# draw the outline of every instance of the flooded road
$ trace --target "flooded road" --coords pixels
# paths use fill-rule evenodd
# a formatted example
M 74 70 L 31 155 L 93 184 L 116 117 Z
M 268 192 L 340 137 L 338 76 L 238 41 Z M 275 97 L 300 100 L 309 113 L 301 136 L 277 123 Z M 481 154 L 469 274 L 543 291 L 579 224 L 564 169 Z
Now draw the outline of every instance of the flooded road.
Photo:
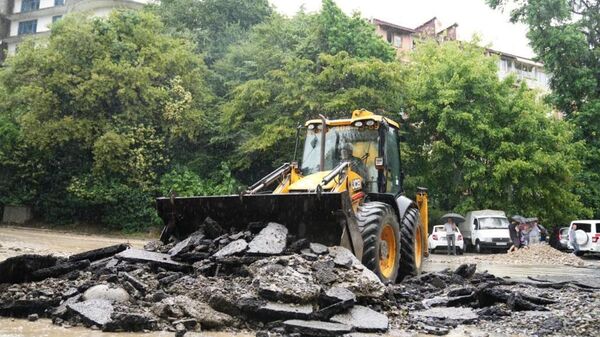
M 78 234 L 59 232 L 50 230 L 19 227 L 3 227 L 0 227 L 0 261 L 12 256 L 29 253 L 44 254 L 51 254 L 62 256 L 103 247 L 120 243 L 127 243 L 136 248 L 141 248 L 148 240 L 131 239 L 124 236 L 105 237 L 105 236 Z
M 171 332 L 131 333 L 105 333 L 101 331 L 96 331 L 81 327 L 66 328 L 53 325 L 50 319 L 41 319 L 35 322 L 28 322 L 27 320 L 15 319 L 8 319 L 2 318 L 0 321 L 0 336 L 5 337 L 171 337 L 175 334 Z M 245 333 L 208 332 L 205 333 L 199 333 L 193 336 L 202 337 L 250 337 L 255 334 Z
M 585 283 L 600 279 L 600 267 L 597 256 L 586 256 L 585 259 L 588 267 L 577 267 L 562 265 L 535 265 L 513 264 L 500 264 L 491 262 L 473 261 L 477 266 L 477 270 L 482 272 L 486 271 L 499 277 L 509 277 L 519 281 L 526 280 L 528 277 L 541 278 L 552 281 L 562 281 L 570 279 Z M 465 263 L 464 257 L 454 263 L 452 259 L 440 254 L 431 254 L 424 265 L 424 271 L 434 272 L 443 270 L 447 268 L 454 269 L 458 267 L 461 263 Z M 465 254 L 466 257 L 472 256 L 476 256 L 480 259 L 482 255 L 472 254 Z M 593 285 L 598 286 L 598 284 Z

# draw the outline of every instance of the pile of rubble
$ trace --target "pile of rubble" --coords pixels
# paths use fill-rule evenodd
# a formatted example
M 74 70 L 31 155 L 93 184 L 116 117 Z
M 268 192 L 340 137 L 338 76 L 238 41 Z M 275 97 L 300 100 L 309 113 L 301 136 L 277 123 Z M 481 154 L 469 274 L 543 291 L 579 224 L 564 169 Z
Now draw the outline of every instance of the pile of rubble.
M 578 267 L 582 267 L 586 266 L 585 261 L 571 253 L 563 252 L 556 249 L 546 244 L 541 243 L 531 245 L 526 248 L 523 248 L 507 253 L 467 255 L 458 257 L 454 256 L 446 256 L 442 254 L 437 254 L 435 262 L 451 263 L 453 264 L 458 263 L 462 264 L 467 263 L 485 263 L 509 265 L 564 265 Z
M 520 264 L 524 264 L 535 265 L 540 264 L 555 265 L 560 264 L 579 267 L 584 265 L 583 259 L 574 255 L 575 254 L 560 251 L 546 244 L 532 244 L 526 248 L 513 251 L 507 254 L 509 258 L 515 260 Z
M 131 249 L 125 245 L 117 245 L 64 258 L 31 254 L 12 257 L 0 263 L 0 315 L 22 317 L 50 317 L 55 324 L 71 326 L 80 324 L 105 331 L 169 330 L 181 335 L 188 331 L 204 329 L 230 330 L 246 329 L 318 335 L 334 335 L 357 331 L 388 331 L 388 316 L 359 304 L 383 296 L 385 288 L 376 275 L 362 265 L 351 252 L 342 247 L 330 247 L 291 238 L 284 226 L 275 223 L 251 225 L 246 231 L 227 233 L 208 218 L 200 230 L 181 242 L 164 245 L 157 241 L 148 243 L 144 250 Z
M 328 247 L 290 236 L 284 226 L 274 223 L 262 224 L 254 223 L 240 231 L 225 233 L 215 221 L 207 219 L 197 232 L 180 242 L 165 245 L 158 241 L 149 242 L 142 250 L 132 249 L 125 245 L 117 245 L 73 255 L 68 258 L 30 254 L 13 257 L 0 263 L 0 316 L 25 317 L 34 320 L 40 317 L 50 317 L 55 324 L 66 326 L 81 325 L 105 331 L 172 331 L 180 337 L 190 331 L 211 330 L 252 330 L 263 336 L 294 335 L 333 336 L 356 332 L 386 332 L 391 327 L 444 335 L 459 324 L 468 324 L 486 320 L 495 321 L 522 311 L 545 311 L 557 301 L 547 296 L 532 295 L 523 288 L 532 289 L 572 287 L 577 285 L 540 282 L 520 284 L 485 273 L 476 273 L 475 265 L 463 265 L 454 271 L 449 270 L 412 277 L 399 284 L 385 286 L 344 247 Z

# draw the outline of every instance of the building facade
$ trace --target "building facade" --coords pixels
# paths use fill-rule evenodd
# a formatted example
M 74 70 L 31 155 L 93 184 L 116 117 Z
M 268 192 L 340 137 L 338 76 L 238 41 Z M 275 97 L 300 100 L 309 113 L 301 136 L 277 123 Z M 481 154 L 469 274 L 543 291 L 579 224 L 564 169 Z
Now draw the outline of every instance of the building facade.
M 435 17 L 415 28 L 408 28 L 373 18 L 372 23 L 375 27 L 376 33 L 390 43 L 397 50 L 397 54 L 400 58 L 406 52 L 414 49 L 414 42 L 418 39 L 429 38 L 433 38 L 441 42 L 457 40 L 457 32 L 458 24 L 456 23 L 444 28 L 438 19 Z M 549 92 L 549 74 L 546 73 L 542 64 L 534 60 L 487 48 L 488 55 L 498 55 L 498 77 L 502 79 L 512 74 L 516 76 L 518 80 L 523 81 L 531 88 L 539 89 L 543 94 Z
M 0 47 L 2 59 L 11 54 L 15 53 L 20 42 L 27 36 L 48 34 L 52 23 L 60 19 L 63 15 L 73 12 L 84 12 L 96 16 L 107 16 L 114 8 L 130 8 L 135 9 L 140 8 L 149 1 L 147 0 L 0 0 Z

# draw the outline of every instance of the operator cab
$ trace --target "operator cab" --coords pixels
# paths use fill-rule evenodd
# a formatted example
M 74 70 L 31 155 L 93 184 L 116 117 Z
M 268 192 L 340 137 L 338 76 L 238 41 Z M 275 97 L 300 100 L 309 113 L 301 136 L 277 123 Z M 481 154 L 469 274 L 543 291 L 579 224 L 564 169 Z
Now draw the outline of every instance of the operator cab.
M 385 193 L 398 194 L 401 190 L 400 154 L 399 149 L 398 124 L 381 116 L 375 115 L 367 110 L 355 110 L 352 115 L 352 119 L 327 120 L 325 131 L 324 167 L 321 171 L 320 162 L 322 132 L 323 124 L 321 120 L 311 120 L 306 123 L 306 135 L 300 168 L 303 176 L 307 176 L 322 171 L 330 171 L 343 162 L 350 161 L 352 170 L 362 177 L 364 187 L 364 191 L 368 193 Z M 382 184 L 377 183 L 381 180 Z

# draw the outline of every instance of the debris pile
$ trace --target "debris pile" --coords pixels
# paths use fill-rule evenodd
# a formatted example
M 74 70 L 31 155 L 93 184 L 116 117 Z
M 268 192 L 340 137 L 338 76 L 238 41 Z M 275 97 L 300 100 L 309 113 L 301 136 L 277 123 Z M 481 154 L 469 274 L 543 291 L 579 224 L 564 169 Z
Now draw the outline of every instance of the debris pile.
M 559 264 L 580 267 L 584 265 L 584 260 L 571 253 L 560 251 L 546 244 L 533 244 L 528 246 L 528 248 L 516 250 L 512 252 L 508 253 L 508 257 L 517 261 L 521 264 L 527 264 L 531 265 L 536 264 L 555 265 Z
M 586 265 L 584 260 L 570 253 L 560 251 L 546 244 L 533 244 L 525 248 L 519 249 L 508 253 L 492 254 L 485 254 L 471 255 L 458 257 L 446 258 L 440 255 L 439 262 L 457 263 L 477 263 L 482 262 L 484 263 L 520 265 L 564 265 L 578 267 L 582 267 Z
M 342 247 L 328 247 L 289 236 L 286 227 L 276 223 L 260 224 L 254 223 L 243 231 L 227 233 L 208 217 L 200 229 L 182 241 L 165 245 L 158 241 L 149 242 L 143 250 L 117 245 L 74 255 L 67 258 L 31 254 L 12 257 L 0 263 L 0 315 L 35 319 L 48 316 L 56 324 L 67 326 L 82 325 L 107 331 L 132 331 L 167 330 L 183 336 L 186 332 L 209 329 L 224 330 L 250 329 L 277 332 L 281 334 L 334 335 L 355 331 L 386 332 L 389 326 L 387 315 L 363 305 L 384 295 L 385 287 L 374 274 L 360 263 L 349 250 Z
M 342 247 L 328 247 L 290 236 L 284 226 L 274 223 L 253 223 L 241 231 L 226 232 L 208 217 L 199 230 L 182 241 L 164 244 L 158 241 L 149 242 L 143 250 L 117 245 L 73 255 L 68 258 L 31 254 L 12 257 L 0 263 L 0 316 L 20 317 L 35 320 L 41 317 L 51 318 L 54 324 L 65 326 L 81 325 L 105 331 L 170 331 L 181 337 L 190 331 L 213 330 L 229 331 L 252 330 L 263 336 L 335 336 L 355 332 L 386 332 L 391 327 L 440 335 L 447 333 L 459 324 L 501 321 L 524 312 L 548 312 L 558 301 L 547 293 L 532 293 L 532 289 L 537 290 L 576 288 L 592 291 L 590 287 L 567 282 L 556 283 L 540 280 L 523 283 L 496 277 L 486 272 L 477 273 L 475 264 L 465 264 L 456 269 L 424 274 L 406 279 L 401 283 L 386 286 L 348 250 Z M 562 331 L 563 323 L 548 331 Z

